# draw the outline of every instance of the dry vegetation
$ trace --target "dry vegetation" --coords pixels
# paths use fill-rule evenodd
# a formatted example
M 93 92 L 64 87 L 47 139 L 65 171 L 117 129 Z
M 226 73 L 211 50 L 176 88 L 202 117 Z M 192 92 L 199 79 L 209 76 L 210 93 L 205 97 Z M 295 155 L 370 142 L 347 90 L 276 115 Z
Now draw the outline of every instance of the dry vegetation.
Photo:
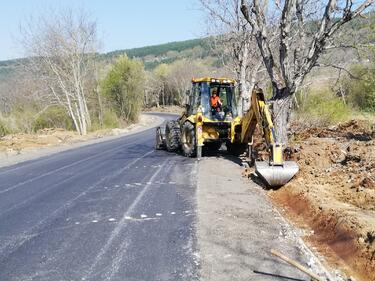
M 33 134 L 18 133 L 16 134 L 9 134 L 0 138 L 0 159 L 3 157 L 10 157 L 15 155 L 28 153 L 31 150 L 35 151 L 42 148 L 58 146 L 66 146 L 68 147 L 75 143 L 88 141 L 89 140 L 124 134 L 138 129 L 148 127 L 158 122 L 159 118 L 151 115 L 141 115 L 139 121 L 134 124 L 129 124 L 123 128 L 103 129 L 88 133 L 87 135 L 81 136 L 78 132 L 65 130 L 66 129 L 58 128 L 42 129 Z

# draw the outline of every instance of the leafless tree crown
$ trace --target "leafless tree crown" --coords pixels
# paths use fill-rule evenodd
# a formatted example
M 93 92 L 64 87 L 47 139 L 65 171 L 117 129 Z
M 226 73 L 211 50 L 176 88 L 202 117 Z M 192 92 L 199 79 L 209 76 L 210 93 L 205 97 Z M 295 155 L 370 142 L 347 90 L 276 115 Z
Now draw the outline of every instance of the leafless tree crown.
M 86 82 L 90 75 L 92 61 L 95 54 L 97 45 L 96 30 L 96 23 L 89 20 L 87 15 L 83 12 L 75 13 L 71 10 L 66 10 L 57 14 L 52 12 L 49 16 L 42 16 L 36 19 L 30 19 L 26 24 L 21 27 L 22 37 L 22 42 L 27 55 L 30 59 L 29 64 L 30 70 L 36 73 L 48 89 L 48 95 L 51 104 L 59 104 L 65 108 L 71 117 L 77 130 L 81 134 L 86 134 L 91 124 L 91 121 L 86 99 L 87 93 Z

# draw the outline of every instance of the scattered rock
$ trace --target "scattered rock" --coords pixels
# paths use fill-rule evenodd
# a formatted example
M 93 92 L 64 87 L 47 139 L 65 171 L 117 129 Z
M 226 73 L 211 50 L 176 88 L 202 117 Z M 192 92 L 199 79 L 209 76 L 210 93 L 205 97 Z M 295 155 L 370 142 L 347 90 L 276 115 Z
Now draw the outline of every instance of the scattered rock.
M 371 189 L 375 189 L 375 181 L 368 177 L 366 177 L 361 181 L 360 185 L 364 187 L 365 188 Z
M 367 232 L 367 236 L 365 240 L 366 243 L 372 244 L 372 243 L 375 239 L 375 231 L 370 231 L 372 232 Z
M 360 192 L 364 191 L 364 187 L 362 186 L 358 186 L 360 187 L 357 187 L 356 191 L 359 192 Z

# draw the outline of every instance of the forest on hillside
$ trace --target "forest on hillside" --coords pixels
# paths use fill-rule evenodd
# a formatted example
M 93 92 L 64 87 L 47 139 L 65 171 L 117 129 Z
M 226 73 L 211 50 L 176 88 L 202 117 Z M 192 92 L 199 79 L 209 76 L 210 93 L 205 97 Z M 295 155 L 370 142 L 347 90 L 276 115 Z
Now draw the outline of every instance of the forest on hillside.
M 251 31 L 251 19 L 243 17 L 240 9 L 230 10 L 237 13 L 237 23 L 223 20 L 223 10 L 216 6 L 214 1 L 201 1 L 203 9 L 211 19 L 205 38 L 125 50 L 118 50 L 103 54 L 99 53 L 97 33 L 94 22 L 88 17 L 77 26 L 79 15 L 70 10 L 70 18 L 58 13 L 53 19 L 49 18 L 51 27 L 48 31 L 38 22 L 26 27 L 29 31 L 22 41 L 28 58 L 0 62 L 0 135 L 19 132 L 32 133 L 44 128 L 57 127 L 77 131 L 82 134 L 92 130 L 117 127 L 137 121 L 140 111 L 145 108 L 173 105 L 185 106 L 185 92 L 191 87 L 191 78 L 201 76 L 223 76 L 232 77 L 238 81 L 240 100 L 246 100 L 252 87 L 256 84 L 266 89 L 270 99 L 277 91 L 269 74 L 268 68 Z M 326 124 L 339 121 L 358 113 L 368 114 L 375 111 L 375 17 L 372 11 L 348 20 L 324 44 L 318 58 L 301 79 L 293 69 L 294 80 L 284 81 L 285 85 L 290 85 L 293 116 L 301 116 L 311 123 L 320 122 Z M 306 51 L 318 34 L 321 23 L 318 17 L 305 19 L 303 45 L 294 37 L 290 39 L 295 45 L 287 46 L 294 49 L 294 54 Z M 278 44 L 283 47 L 281 39 L 271 41 L 269 50 L 279 61 Z M 329 25 L 333 26 L 341 20 L 339 12 L 335 12 Z M 278 24 L 267 26 L 277 37 Z M 297 21 L 290 24 L 296 33 L 300 32 Z M 52 48 L 57 42 L 65 42 L 58 48 Z M 242 1 L 233 1 L 240 6 Z M 299 67 L 294 60 L 295 68 Z M 281 76 L 288 77 L 288 73 Z

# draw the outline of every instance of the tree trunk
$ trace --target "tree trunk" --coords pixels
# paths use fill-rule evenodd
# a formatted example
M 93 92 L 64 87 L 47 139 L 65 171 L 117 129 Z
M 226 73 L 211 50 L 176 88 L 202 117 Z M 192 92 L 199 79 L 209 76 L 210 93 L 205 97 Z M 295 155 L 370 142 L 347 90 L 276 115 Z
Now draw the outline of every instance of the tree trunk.
M 247 112 L 250 106 L 250 94 L 246 83 L 247 73 L 246 69 L 248 60 L 248 54 L 249 52 L 247 44 L 244 45 L 241 51 L 241 59 L 239 63 L 239 88 L 240 100 L 239 105 L 238 112 L 241 117 L 246 112 Z
M 145 90 L 144 93 L 144 103 L 145 107 L 149 107 L 148 96 L 148 90 Z
M 166 86 L 165 88 L 165 83 L 163 83 L 162 98 L 162 103 L 164 108 L 165 106 L 165 90 Z
M 97 83 L 96 90 L 98 101 L 99 108 L 98 117 L 100 125 L 100 128 L 103 128 L 103 106 L 101 98 L 99 83 Z
M 274 96 L 271 101 L 272 107 L 272 114 L 273 122 L 275 130 L 275 142 L 284 144 L 285 149 L 288 145 L 288 125 L 289 123 L 292 104 L 293 98 L 292 100 L 293 95 L 288 91 L 288 93 L 285 87 L 282 91 L 278 91 L 279 93 Z M 280 92 L 283 92 L 281 95 Z

